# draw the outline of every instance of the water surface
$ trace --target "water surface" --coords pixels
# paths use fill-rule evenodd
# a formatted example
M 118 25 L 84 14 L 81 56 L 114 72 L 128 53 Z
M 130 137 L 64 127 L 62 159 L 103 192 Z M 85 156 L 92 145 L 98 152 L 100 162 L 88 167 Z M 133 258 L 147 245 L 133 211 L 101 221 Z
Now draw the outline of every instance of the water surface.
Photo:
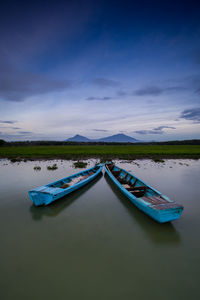
M 117 163 L 171 198 L 184 205 L 185 209 L 180 219 L 168 224 L 159 224 L 152 220 L 141 212 L 123 195 L 119 191 L 106 175 L 101 176 L 87 186 L 60 200 L 47 207 L 34 207 L 28 197 L 27 192 L 31 189 L 79 171 L 79 169 L 73 169 L 73 161 L 50 161 L 11 163 L 7 160 L 0 160 L 0 263 L 1 267 L 0 280 L 0 299 L 50 299 L 148 299 L 197 299 L 199 294 L 199 280 L 200 242 L 199 238 L 200 218 L 200 202 L 199 195 L 200 173 L 200 160 L 165 160 L 165 163 L 155 163 L 149 160 L 135 161 L 131 162 L 121 161 Z M 58 163 L 58 169 L 54 171 L 48 171 L 46 167 L 54 163 Z M 41 171 L 34 171 L 34 165 L 41 165 Z M 96 160 L 90 160 L 90 167 L 95 164 Z

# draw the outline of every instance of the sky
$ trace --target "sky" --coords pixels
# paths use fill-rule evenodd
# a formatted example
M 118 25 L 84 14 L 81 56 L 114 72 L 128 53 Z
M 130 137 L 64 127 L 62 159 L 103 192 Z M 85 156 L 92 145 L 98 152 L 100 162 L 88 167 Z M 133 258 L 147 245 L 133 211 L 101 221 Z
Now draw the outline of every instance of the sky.
M 119 133 L 123 133 L 142 141 L 158 141 L 192 139 L 200 139 L 200 1 L 185 1 L 149 1 L 86 0 L 60 1 L 15 1 L 7 0 L 0 3 L 0 138 L 7 141 L 26 140 L 64 140 L 76 134 L 84 135 L 89 138 L 99 138 Z

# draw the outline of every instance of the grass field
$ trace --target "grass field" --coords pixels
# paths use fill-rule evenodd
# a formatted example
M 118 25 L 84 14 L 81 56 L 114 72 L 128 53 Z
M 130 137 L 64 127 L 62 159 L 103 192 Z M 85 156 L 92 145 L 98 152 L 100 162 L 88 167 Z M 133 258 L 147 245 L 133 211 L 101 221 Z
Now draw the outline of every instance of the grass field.
M 200 145 L 68 145 L 66 146 L 22 146 L 0 147 L 0 158 L 15 158 L 40 159 L 38 158 L 47 159 L 53 158 L 74 159 L 81 159 L 94 157 L 105 158 L 118 158 L 122 159 L 147 158 L 153 158 L 157 157 L 166 158 L 200 158 Z

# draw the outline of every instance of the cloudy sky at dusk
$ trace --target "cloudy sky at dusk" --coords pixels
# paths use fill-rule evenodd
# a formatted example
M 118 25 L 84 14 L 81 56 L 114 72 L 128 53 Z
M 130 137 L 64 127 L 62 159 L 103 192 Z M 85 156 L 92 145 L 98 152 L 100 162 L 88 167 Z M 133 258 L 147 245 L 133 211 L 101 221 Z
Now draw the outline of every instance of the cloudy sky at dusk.
M 196 1 L 164 1 L 108 1 L 13 1 L 9 0 L 0 5 L 0 139 L 11 140 L 62 140 L 79 133 L 90 138 L 98 138 L 119 133 L 123 133 L 143 141 L 156 140 L 167 140 L 200 138 L 200 4 Z

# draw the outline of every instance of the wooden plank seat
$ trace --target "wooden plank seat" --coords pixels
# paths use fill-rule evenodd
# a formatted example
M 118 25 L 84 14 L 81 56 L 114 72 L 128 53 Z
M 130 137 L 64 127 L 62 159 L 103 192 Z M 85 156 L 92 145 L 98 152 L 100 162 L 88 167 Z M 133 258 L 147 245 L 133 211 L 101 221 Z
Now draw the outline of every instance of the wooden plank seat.
M 138 197 L 143 197 L 145 194 L 147 187 L 145 186 L 133 186 L 131 191 L 129 192 L 132 193 L 135 197 L 140 198 Z
M 143 197 L 144 196 L 146 191 L 146 187 L 142 189 L 139 189 L 135 187 L 136 188 L 134 188 L 131 190 L 129 192 L 134 195 L 134 196 L 140 198 L 138 197 Z
M 123 187 L 128 190 L 131 189 L 132 191 L 132 187 L 128 184 L 126 183 L 121 185 L 123 186 Z
M 128 175 L 128 173 L 123 177 L 119 176 L 116 178 L 122 185 L 125 184 L 129 184 L 129 183 L 132 178 L 130 176 L 129 180 L 126 179 Z
M 116 178 L 123 186 L 123 184 L 127 184 L 127 181 L 123 178 L 119 176 Z
M 116 177 L 118 177 L 121 171 L 112 171 L 112 174 Z
M 130 184 L 128 184 L 127 182 L 121 185 L 126 189 L 131 189 L 132 191 L 137 190 L 145 190 L 148 188 L 145 186 L 134 186 Z
M 149 216 L 153 219 L 160 223 L 165 223 L 179 218 L 183 210 L 182 206 L 171 204 L 175 202 L 171 200 L 166 196 L 157 191 L 149 185 L 142 181 L 141 179 L 137 178 L 135 174 L 132 174 L 128 171 L 115 165 L 113 170 L 117 171 L 117 170 L 122 172 L 111 172 L 107 166 L 105 169 L 106 172 L 110 178 L 127 198 L 140 209 Z M 126 176 L 127 172 L 129 174 Z
M 144 196 L 145 193 L 147 188 L 146 186 L 141 186 L 135 187 L 126 183 L 127 184 L 122 184 L 122 186 L 132 194 L 137 197 L 141 197 Z
M 148 188 L 145 186 L 133 186 L 132 189 L 135 190 L 146 190 Z

